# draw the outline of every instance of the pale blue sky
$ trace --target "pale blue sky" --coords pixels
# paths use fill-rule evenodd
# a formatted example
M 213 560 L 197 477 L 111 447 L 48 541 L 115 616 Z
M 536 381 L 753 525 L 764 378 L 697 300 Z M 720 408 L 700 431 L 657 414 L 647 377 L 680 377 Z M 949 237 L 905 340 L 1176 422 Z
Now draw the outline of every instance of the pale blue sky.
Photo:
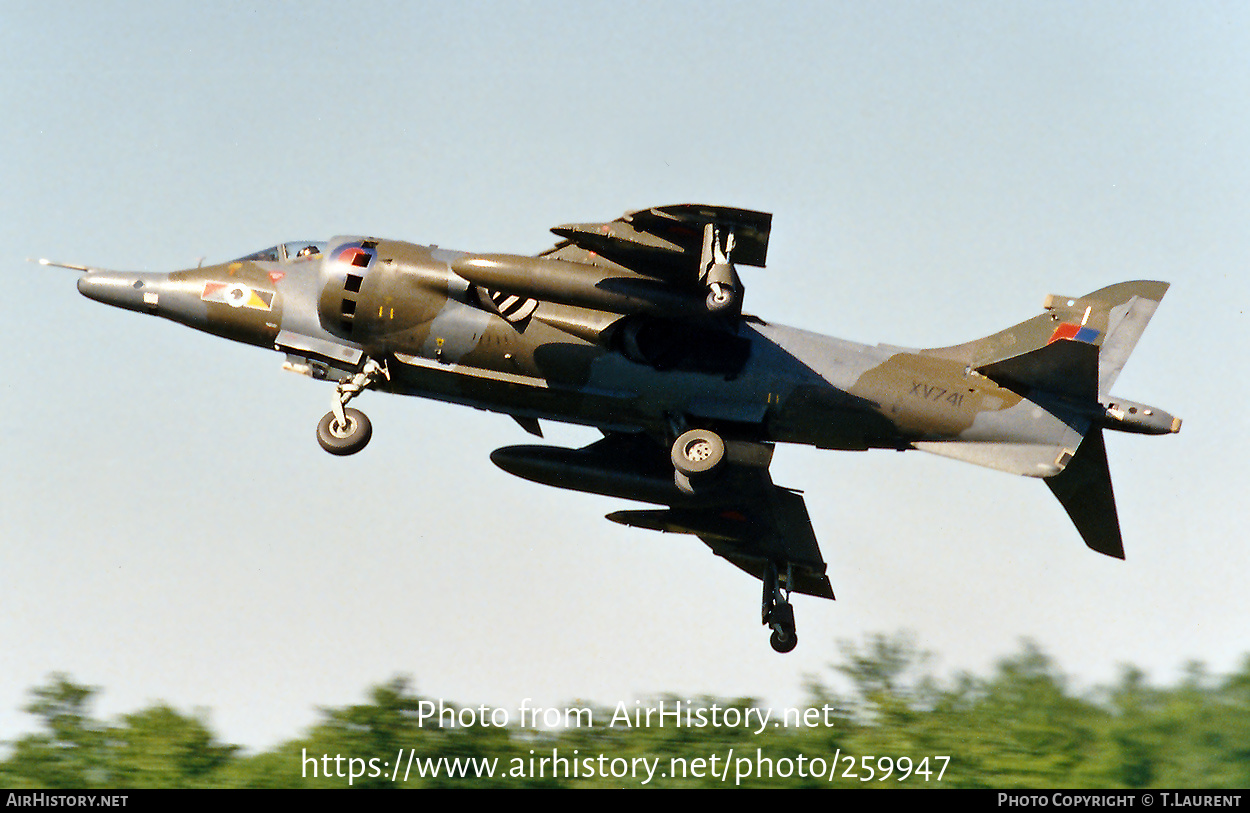
M 1246 364 L 1250 194 L 1250 9 L 1244 3 L 18 3 L 0 1 L 0 268 L 5 284 L 0 403 L 0 741 L 31 729 L 24 693 L 57 669 L 105 689 L 100 712 L 120 714 L 161 698 L 185 710 L 206 705 L 222 738 L 256 747 L 298 734 L 322 706 L 355 703 L 369 684 L 410 673 L 420 693 L 470 705 L 630 700 L 663 691 L 757 696 L 783 706 L 801 700 L 804 675 L 828 675 L 838 640 L 907 628 L 941 655 L 938 670 L 984 669 L 1030 635 L 1085 685 L 1112 679 L 1118 663 L 1135 662 L 1163 682 L 1191 657 L 1227 671 L 1249 650 Z M 1174 283 L 1115 390 L 1186 418 L 1179 437 L 1112 436 L 1107 440 L 1129 560 L 1116 563 L 1086 550 L 1045 486 L 926 455 L 778 449 L 773 479 L 805 491 L 839 601 L 795 600 L 801 644 L 791 656 L 774 656 L 758 623 L 758 585 L 689 538 L 628 530 L 601 518 L 628 503 L 543 488 L 505 475 L 488 461 L 491 449 L 528 439 L 507 417 L 374 393 L 359 399 L 376 426 L 373 445 L 350 460 L 325 456 L 312 437 L 332 390 L 280 370 L 281 357 L 84 300 L 71 273 L 25 263 L 37 256 L 123 269 L 168 270 L 240 255 L 282 240 L 365 233 L 462 249 L 537 252 L 552 243 L 551 225 L 612 218 L 631 208 L 700 201 L 774 212 L 768 269 L 747 269 L 748 308 L 771 320 L 861 341 L 932 347 L 980 336 L 1037 313 L 1046 293 L 1077 295 L 1128 278 Z M 555 443 L 586 443 L 594 434 L 548 426 Z

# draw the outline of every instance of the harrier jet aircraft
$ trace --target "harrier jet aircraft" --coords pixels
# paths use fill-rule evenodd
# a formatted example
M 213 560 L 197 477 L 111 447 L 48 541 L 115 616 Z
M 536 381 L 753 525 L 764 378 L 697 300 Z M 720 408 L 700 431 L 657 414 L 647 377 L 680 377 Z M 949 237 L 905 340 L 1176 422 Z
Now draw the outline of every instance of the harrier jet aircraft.
M 835 598 L 802 495 L 772 482 L 768 469 L 776 442 L 844 450 L 917 449 L 1045 481 L 1092 550 L 1124 558 L 1103 438 L 1104 429 L 1150 434 L 1178 432 L 1180 420 L 1158 409 L 1111 395 L 1109 391 L 1169 285 L 1153 281 L 1122 282 L 1083 296 L 1047 296 L 1042 314 L 987 337 L 948 347 L 921 349 L 862 345 L 778 325 L 744 312 L 740 266 L 765 266 L 772 218 L 766 213 L 708 205 L 672 205 L 634 211 L 610 222 L 563 225 L 551 230 L 562 240 L 538 256 L 470 253 L 363 236 L 283 243 L 225 263 L 168 273 L 122 273 L 75 265 L 80 293 L 104 303 L 169 319 L 209 333 L 282 352 L 288 369 L 335 384 L 332 407 L 316 429 L 321 447 L 336 456 L 358 453 L 372 437 L 369 419 L 348 404 L 366 389 L 438 399 L 506 414 L 541 438 L 540 419 L 596 426 L 605 437 L 581 449 L 522 444 L 495 450 L 490 459 L 507 472 L 547 485 L 606 495 L 658 506 L 610 513 L 606 518 L 626 526 L 695 535 L 720 556 L 763 581 L 762 619 L 775 650 L 788 653 L 797 643 L 791 592 Z

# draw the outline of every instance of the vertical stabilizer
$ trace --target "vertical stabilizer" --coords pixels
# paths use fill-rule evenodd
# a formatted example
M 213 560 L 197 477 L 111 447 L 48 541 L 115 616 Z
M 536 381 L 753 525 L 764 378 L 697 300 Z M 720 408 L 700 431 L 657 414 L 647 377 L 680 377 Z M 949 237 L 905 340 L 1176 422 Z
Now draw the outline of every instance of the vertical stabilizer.
M 1099 382 L 1098 395 L 1106 395 L 1114 383 L 1169 286 L 1163 282 L 1123 283 L 1140 287 L 1129 300 L 1111 309 L 1109 315 L 1107 333 L 1100 347 Z
M 1099 349 L 1098 358 L 1097 395 L 1105 395 L 1116 379 L 1169 286 L 1166 282 L 1141 280 L 1120 283 L 1105 287 L 1081 297 L 1047 296 L 1044 303 L 1045 313 L 989 336 L 959 345 L 922 351 L 926 355 L 957 359 L 977 370 L 1026 355 L 1064 339 L 1092 345 Z

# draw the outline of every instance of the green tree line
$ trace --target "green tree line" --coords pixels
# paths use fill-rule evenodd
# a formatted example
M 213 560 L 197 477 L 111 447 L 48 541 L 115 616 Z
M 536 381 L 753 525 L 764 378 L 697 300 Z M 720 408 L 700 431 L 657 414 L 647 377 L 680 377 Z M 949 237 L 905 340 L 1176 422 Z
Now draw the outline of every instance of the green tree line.
M 742 786 L 751 787 L 1212 788 L 1250 788 L 1250 655 L 1231 676 L 1213 677 L 1199 664 L 1190 664 L 1176 686 L 1154 687 L 1136 667 L 1124 667 L 1115 685 L 1078 696 L 1050 657 L 1028 642 L 984 676 L 962 673 L 943 680 L 930 673 L 931 658 L 906 634 L 843 644 L 842 660 L 830 666 L 851 688 L 839 692 L 817 677 L 808 682 L 804 726 L 759 725 L 765 711 L 756 699 L 703 697 L 680 703 L 704 725 L 622 725 L 617 708 L 590 708 L 582 724 L 550 729 L 519 725 L 514 712 L 507 727 L 457 724 L 431 717 L 429 703 L 402 677 L 372 688 L 363 704 L 321 710 L 319 721 L 303 736 L 256 755 L 219 740 L 202 714 L 186 714 L 161 703 L 107 722 L 91 715 L 97 690 L 58 674 L 32 691 L 24 709 L 38 720 L 40 730 L 7 744 L 0 765 L 0 786 L 12 788 L 70 788 L 347 787 L 354 787 L 499 787 Z M 658 697 L 627 712 L 674 707 L 677 697 Z M 483 765 L 493 759 L 493 777 L 480 776 L 466 767 Z

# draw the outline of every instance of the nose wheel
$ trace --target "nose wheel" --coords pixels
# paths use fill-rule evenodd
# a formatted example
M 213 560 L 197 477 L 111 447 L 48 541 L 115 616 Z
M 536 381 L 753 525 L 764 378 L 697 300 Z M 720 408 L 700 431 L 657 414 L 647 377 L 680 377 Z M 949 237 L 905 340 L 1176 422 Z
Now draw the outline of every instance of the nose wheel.
M 371 422 L 363 412 L 353 408 L 343 410 L 343 419 L 336 416 L 335 411 L 328 412 L 320 421 L 317 428 L 317 439 L 323 449 L 332 454 L 342 456 L 351 455 L 363 449 L 371 439 L 372 431 Z
M 332 410 L 323 417 L 317 426 L 317 439 L 322 448 L 329 453 L 340 456 L 355 454 L 367 445 L 372 435 L 372 425 L 365 413 L 353 408 L 346 408 L 346 404 L 363 390 L 370 386 L 380 377 L 390 378 L 387 367 L 370 358 L 360 372 L 349 379 L 338 384 Z
M 783 588 L 776 562 L 769 562 L 764 574 L 763 583 L 762 623 L 772 629 L 770 643 L 773 649 L 780 653 L 788 653 L 796 647 L 798 641 L 792 604 L 788 600 L 791 577 L 791 567 L 787 564 Z

